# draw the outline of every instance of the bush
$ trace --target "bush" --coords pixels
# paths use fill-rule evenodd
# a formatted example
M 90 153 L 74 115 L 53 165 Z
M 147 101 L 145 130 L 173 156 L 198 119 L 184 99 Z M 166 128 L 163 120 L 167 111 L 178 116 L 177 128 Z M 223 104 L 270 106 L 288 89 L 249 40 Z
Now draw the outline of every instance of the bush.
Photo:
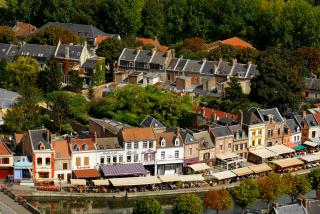
M 190 194 L 181 195 L 177 197 L 173 206 L 173 214 L 201 214 L 202 210 L 202 201 L 199 197 L 198 195 L 192 193 Z
M 133 210 L 133 213 L 131 214 L 158 214 L 162 213 L 162 208 L 160 203 L 156 199 L 149 197 L 144 197 L 140 199 L 139 199 L 136 204 Z

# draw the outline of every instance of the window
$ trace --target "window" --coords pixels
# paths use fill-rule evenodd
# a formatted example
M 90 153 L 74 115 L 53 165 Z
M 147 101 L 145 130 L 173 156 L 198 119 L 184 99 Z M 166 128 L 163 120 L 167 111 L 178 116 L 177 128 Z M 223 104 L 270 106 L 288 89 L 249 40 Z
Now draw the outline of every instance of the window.
M 115 156 L 113 156 L 113 163 L 117 163 L 117 157 Z
M 180 143 L 178 138 L 176 139 L 175 140 L 175 146 L 179 146 Z
M 223 145 L 220 145 L 220 150 L 223 150 Z
M 179 158 L 179 151 L 177 149 L 175 152 L 175 157 L 176 159 Z
M 261 145 L 261 139 L 258 139 L 258 145 Z
M 132 144 L 131 143 L 127 143 L 127 149 L 132 149 Z
M 84 164 L 85 166 L 89 165 L 89 157 L 84 157 Z
M 167 80 L 170 81 L 170 75 L 168 73 L 167 78 Z
M 312 138 L 315 138 L 316 136 L 316 131 L 312 131 Z
M 243 144 L 241 144 L 240 147 L 241 151 L 243 148 Z M 244 145 L 246 145 L 245 143 Z
M 280 135 L 281 131 L 279 127 L 278 130 L 278 135 Z
M 228 148 L 231 148 L 231 143 L 229 143 L 228 146 Z
M 39 178 L 49 178 L 49 172 L 39 172 Z
M 148 161 L 148 154 L 144 154 L 144 161 Z
M 134 157 L 134 162 L 138 162 L 138 154 L 135 154 Z
M 38 165 L 42 165 L 42 158 L 37 158 L 37 163 Z
M 122 163 L 123 161 L 123 156 L 121 154 L 119 157 L 119 163 Z
M 153 148 L 153 141 L 149 141 L 149 148 Z
M 189 155 L 192 155 L 192 148 L 189 148 Z
M 147 149 L 148 144 L 146 143 L 148 142 L 143 142 L 143 148 L 146 149 Z
M 103 164 L 104 164 L 104 157 L 100 157 L 100 163 Z
M 127 162 L 129 162 L 130 164 L 131 160 L 131 155 L 128 155 L 127 158 Z
M 80 166 L 81 164 L 81 159 L 82 158 L 78 157 L 76 159 L 76 166 Z
M 74 145 L 74 150 L 77 151 L 79 151 L 79 145 L 77 144 Z
M 110 156 L 107 156 L 106 161 L 107 164 L 110 164 L 111 160 Z
M 64 174 L 58 174 L 58 179 L 64 180 Z
M 204 153 L 203 158 L 203 159 L 207 160 L 210 159 L 210 153 Z
M 261 129 L 260 131 L 259 129 L 258 134 L 261 135 L 262 133 Z
M 50 165 L 51 161 L 50 162 L 50 158 L 46 158 L 46 165 Z
M 162 151 L 161 154 L 161 158 L 162 160 L 165 159 L 165 151 Z
M 63 163 L 63 168 L 64 170 L 68 169 L 68 163 Z
M 9 158 L 2 158 L 1 160 L 1 164 L 9 164 Z
M 239 147 L 239 145 L 236 145 L 235 148 L 236 151 L 238 151 Z
M 87 144 L 83 144 L 82 146 L 82 150 L 85 151 L 89 150 L 88 149 L 88 145 Z
M 268 137 L 271 137 L 271 130 L 268 130 Z
M 166 145 L 166 143 L 164 139 L 162 139 L 161 142 L 161 147 L 165 147 Z
M 129 67 L 133 67 L 133 62 L 129 62 Z
M 134 142 L 134 149 L 138 149 L 138 142 Z

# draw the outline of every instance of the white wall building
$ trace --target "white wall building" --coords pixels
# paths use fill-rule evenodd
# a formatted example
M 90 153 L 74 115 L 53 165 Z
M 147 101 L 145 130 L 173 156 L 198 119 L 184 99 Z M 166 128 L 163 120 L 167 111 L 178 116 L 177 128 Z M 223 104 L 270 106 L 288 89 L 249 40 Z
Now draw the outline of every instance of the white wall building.
M 70 149 L 72 154 L 71 167 L 72 170 L 85 169 L 97 169 L 98 167 L 97 158 L 97 154 L 96 150 L 97 150 L 95 142 L 91 139 L 89 138 L 87 139 L 71 139 Z

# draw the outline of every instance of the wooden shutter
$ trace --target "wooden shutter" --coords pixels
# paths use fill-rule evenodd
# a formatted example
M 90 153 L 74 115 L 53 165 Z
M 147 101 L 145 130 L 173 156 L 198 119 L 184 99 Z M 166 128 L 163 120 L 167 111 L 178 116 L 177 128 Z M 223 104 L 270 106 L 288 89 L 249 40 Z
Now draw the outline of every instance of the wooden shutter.
M 89 165 L 89 157 L 84 157 L 84 165 Z
M 77 157 L 76 160 L 76 166 L 80 166 L 81 165 L 81 161 L 80 157 Z

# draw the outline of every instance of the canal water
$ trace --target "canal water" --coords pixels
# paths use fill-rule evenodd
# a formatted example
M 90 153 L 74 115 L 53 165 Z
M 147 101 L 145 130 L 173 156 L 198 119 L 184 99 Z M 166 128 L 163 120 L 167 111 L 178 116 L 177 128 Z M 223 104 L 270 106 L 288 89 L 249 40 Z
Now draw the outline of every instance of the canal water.
M 130 199 L 116 198 L 111 199 L 107 198 L 65 198 L 62 199 L 58 198 L 35 197 L 30 197 L 25 198 L 45 214 L 131 214 L 133 208 L 137 199 L 129 198 Z M 172 204 L 176 197 L 177 196 L 157 196 L 156 199 L 160 201 L 166 214 L 170 214 L 172 209 Z M 253 210 L 266 209 L 266 203 L 259 200 L 257 202 L 247 209 Z M 241 208 L 235 205 L 231 210 L 226 212 L 220 211 L 219 214 L 236 214 L 241 213 Z M 291 199 L 287 196 L 282 196 L 276 203 L 283 204 L 287 204 L 291 203 Z M 202 214 L 215 214 L 216 210 L 204 209 Z M 312 192 L 307 195 L 310 199 L 315 197 L 315 192 Z M 203 194 L 200 194 L 200 197 L 203 198 Z

